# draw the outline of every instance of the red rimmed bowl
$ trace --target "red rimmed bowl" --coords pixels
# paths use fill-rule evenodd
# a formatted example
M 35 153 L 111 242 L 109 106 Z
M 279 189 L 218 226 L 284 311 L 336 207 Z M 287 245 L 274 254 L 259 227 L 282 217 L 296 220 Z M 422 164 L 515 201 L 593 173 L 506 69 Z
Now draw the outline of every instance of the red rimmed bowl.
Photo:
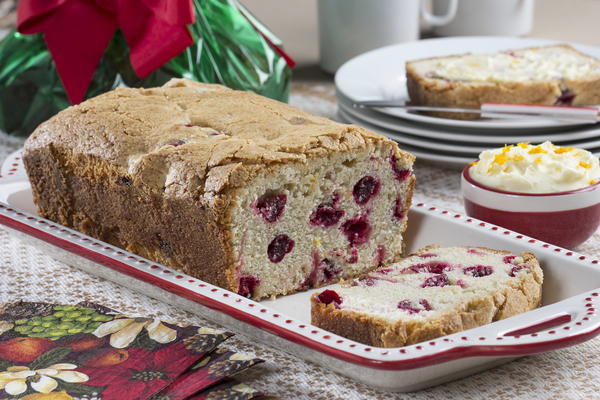
M 575 190 L 553 193 L 524 193 L 504 191 L 486 186 L 475 181 L 470 175 L 469 171 L 472 166 L 466 166 L 462 173 L 461 186 L 466 213 L 470 216 L 501 226 L 552 244 L 571 249 L 586 241 L 597 229 L 600 224 L 600 183 Z

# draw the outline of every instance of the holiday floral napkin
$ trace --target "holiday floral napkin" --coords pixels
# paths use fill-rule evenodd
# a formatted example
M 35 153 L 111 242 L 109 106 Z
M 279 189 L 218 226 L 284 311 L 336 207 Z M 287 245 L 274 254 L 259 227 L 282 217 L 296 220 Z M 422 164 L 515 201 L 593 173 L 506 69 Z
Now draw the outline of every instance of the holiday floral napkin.
M 194 326 L 180 326 L 150 318 L 128 317 L 110 309 L 91 303 L 81 303 L 77 305 L 59 305 L 44 303 L 17 302 L 0 305 L 0 399 L 45 400 L 94 399 L 101 400 L 135 400 L 234 399 L 251 399 L 263 395 L 257 391 L 228 377 L 262 361 L 254 358 L 217 347 L 232 333 Z

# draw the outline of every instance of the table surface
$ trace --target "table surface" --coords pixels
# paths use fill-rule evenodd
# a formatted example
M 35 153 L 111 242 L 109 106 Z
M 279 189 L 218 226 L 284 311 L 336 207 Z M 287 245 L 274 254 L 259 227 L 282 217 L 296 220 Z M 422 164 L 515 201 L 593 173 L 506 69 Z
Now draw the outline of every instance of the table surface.
M 600 337 L 582 344 L 558 351 L 526 357 L 476 375 L 415 393 L 393 394 L 375 390 L 314 365 L 256 343 L 240 335 L 228 341 L 228 345 L 235 350 L 252 354 L 265 359 L 266 363 L 240 376 L 246 383 L 280 398 L 309 399 L 448 399 L 511 399 L 515 398 L 532 399 L 600 399 Z M 75 302 L 86 300 L 101 303 L 129 314 L 149 315 L 181 323 L 190 323 L 215 327 L 216 325 L 201 318 L 58 262 L 34 248 L 25 245 L 0 228 L 0 301 L 26 300 L 30 301 Z M 287 48 L 300 62 L 294 76 L 291 104 L 319 115 L 335 118 L 336 107 L 331 76 L 321 73 L 316 66 L 318 54 L 317 44 L 315 0 L 304 0 L 294 3 L 294 10 L 290 10 L 290 3 L 276 0 L 249 0 L 243 2 L 285 41 Z M 600 46 L 599 28 L 594 18 L 600 15 L 600 0 L 574 0 L 567 2 L 556 0 L 544 0 L 537 3 L 533 37 L 565 40 Z M 432 204 L 458 212 L 463 212 L 459 191 L 459 173 L 417 162 L 415 170 L 418 180 L 414 201 Z M 11 152 L 22 146 L 22 140 L 0 133 L 0 162 Z M 600 251 L 600 231 L 576 250 L 585 254 L 597 256 Z

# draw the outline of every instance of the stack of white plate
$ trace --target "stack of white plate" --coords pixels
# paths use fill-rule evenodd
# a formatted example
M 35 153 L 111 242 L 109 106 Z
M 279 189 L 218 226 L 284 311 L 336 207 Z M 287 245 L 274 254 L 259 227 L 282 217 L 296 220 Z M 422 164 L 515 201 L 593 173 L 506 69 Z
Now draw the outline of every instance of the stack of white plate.
M 600 156 L 600 124 L 592 125 L 538 118 L 471 120 L 458 120 L 434 117 L 394 108 L 365 109 L 352 107 L 354 102 L 368 100 L 408 100 L 404 65 L 408 60 L 464 53 L 489 53 L 503 50 L 554 44 L 559 42 L 543 40 L 497 37 L 458 37 L 456 38 L 430 39 L 385 47 L 361 55 L 349 61 L 340 68 L 335 76 L 336 92 L 338 103 L 338 117 L 343 122 L 361 125 L 385 135 L 397 141 L 402 148 L 411 152 L 421 159 L 452 167 L 461 167 L 477 158 L 481 151 L 513 143 L 524 142 L 539 143 L 549 140 L 558 145 L 582 148 Z M 600 58 L 600 48 L 569 43 L 584 53 Z

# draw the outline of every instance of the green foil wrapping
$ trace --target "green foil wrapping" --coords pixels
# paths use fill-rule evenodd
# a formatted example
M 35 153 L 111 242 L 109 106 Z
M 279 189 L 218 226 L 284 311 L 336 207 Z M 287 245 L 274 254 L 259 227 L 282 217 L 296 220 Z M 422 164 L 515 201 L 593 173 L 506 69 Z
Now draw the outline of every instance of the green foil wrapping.
M 141 79 L 134 73 L 129 61 L 129 51 L 123 36 L 118 30 L 99 64 L 86 94 L 87 99 L 120 86 L 139 87 L 149 87 L 160 86 L 170 79 L 176 77 L 211 83 L 220 83 L 235 89 L 251 91 L 284 102 L 288 100 L 291 72 L 285 59 L 275 51 L 265 38 L 279 46 L 280 42 L 236 0 L 193 0 L 197 21 L 189 27 L 194 40 L 192 45 L 146 78 Z M 24 35 L 13 31 L 0 42 L 0 131 L 22 136 L 28 136 L 39 124 L 70 105 L 47 48 L 41 35 Z

